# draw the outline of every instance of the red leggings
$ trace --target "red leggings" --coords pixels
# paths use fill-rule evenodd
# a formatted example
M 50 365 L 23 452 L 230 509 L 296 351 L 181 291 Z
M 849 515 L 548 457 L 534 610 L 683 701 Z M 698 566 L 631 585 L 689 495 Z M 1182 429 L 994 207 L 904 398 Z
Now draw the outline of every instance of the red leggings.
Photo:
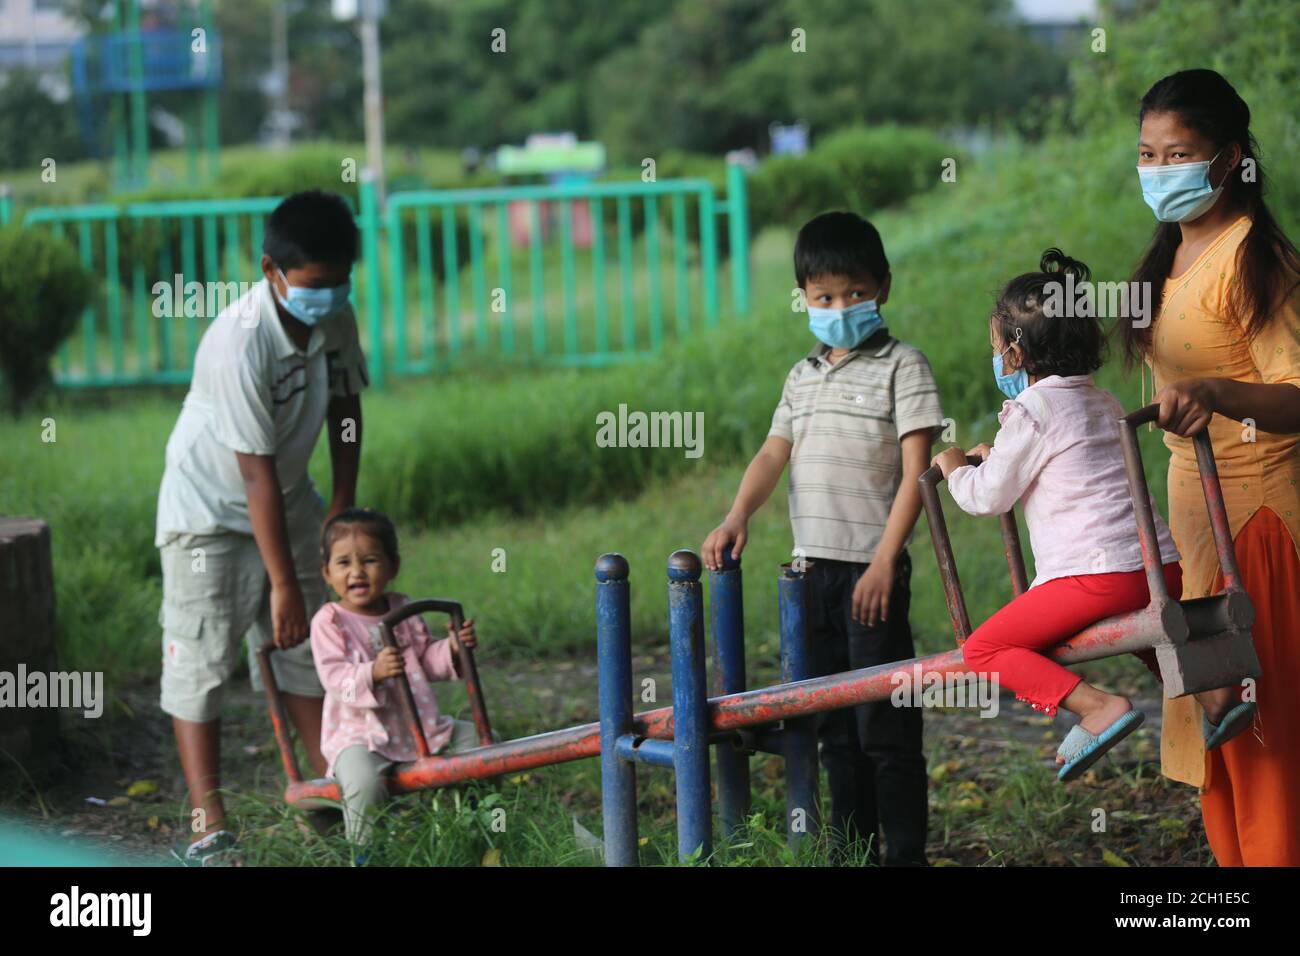
M 1054 579 L 1026 591 L 993 615 L 973 633 L 963 646 L 964 660 L 969 668 L 995 676 L 999 682 L 1016 692 L 1016 698 L 1028 702 L 1036 709 L 1054 715 L 1061 701 L 1070 694 L 1082 678 L 1042 654 L 1092 624 L 1107 617 L 1145 608 L 1149 602 L 1149 591 L 1144 569 L 1131 571 L 1080 575 Z M 1164 565 L 1164 575 L 1170 597 L 1177 600 L 1182 594 L 1182 574 L 1178 562 Z

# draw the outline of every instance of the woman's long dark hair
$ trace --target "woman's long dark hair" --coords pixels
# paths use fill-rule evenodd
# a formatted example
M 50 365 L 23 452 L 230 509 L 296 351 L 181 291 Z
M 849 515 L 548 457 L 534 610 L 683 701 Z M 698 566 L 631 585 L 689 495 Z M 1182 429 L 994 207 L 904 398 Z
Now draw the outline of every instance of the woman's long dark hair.
M 1221 74 L 1209 69 L 1191 69 L 1168 75 L 1153 85 L 1140 102 L 1139 123 L 1150 113 L 1174 113 L 1185 125 L 1209 139 L 1220 149 L 1237 143 L 1243 158 L 1254 161 L 1253 181 L 1244 180 L 1239 165 L 1227 178 L 1227 200 L 1251 218 L 1252 224 L 1238 251 L 1236 279 L 1228 296 L 1225 318 L 1238 323 L 1250 341 L 1262 330 L 1300 281 L 1300 253 L 1279 227 L 1263 201 L 1265 175 L 1257 157 L 1258 146 L 1249 128 L 1250 111 L 1248 106 Z M 1151 282 L 1150 288 L 1158 292 L 1168 278 L 1181 237 L 1180 224 L 1160 222 L 1132 277 L 1133 282 Z M 1115 328 L 1123 335 L 1126 365 L 1130 368 L 1151 353 L 1152 325 L 1138 329 L 1131 321 L 1120 321 Z

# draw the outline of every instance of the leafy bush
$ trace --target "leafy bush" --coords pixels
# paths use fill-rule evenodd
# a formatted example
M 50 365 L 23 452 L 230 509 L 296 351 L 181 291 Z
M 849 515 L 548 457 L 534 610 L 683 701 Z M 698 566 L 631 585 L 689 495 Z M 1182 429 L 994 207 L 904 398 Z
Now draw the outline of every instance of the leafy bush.
M 818 142 L 813 151 L 815 157 L 831 166 L 840 179 L 848 207 L 868 217 L 879 209 L 899 203 L 939 182 L 943 160 L 957 157 L 953 146 L 927 131 L 889 125 L 874 128 L 854 127 L 833 133 Z
M 895 205 L 939 182 L 943 159 L 960 155 L 956 149 L 940 138 L 924 130 L 888 125 L 873 128 L 853 127 L 825 136 L 804 157 L 782 156 L 765 160 L 750 177 L 750 222 L 754 233 L 769 225 L 798 226 L 811 217 L 830 209 L 847 208 L 869 217 L 883 208 Z
M 781 156 L 766 160 L 749 178 L 749 218 L 751 231 L 756 234 L 765 227 L 775 225 L 797 226 L 816 214 L 835 208 L 841 208 L 847 203 L 844 185 L 836 169 L 829 163 L 811 154 L 803 157 Z
M 5 304 L 0 316 L 0 365 L 8 406 L 15 415 L 50 379 L 49 362 L 92 297 L 93 279 L 81 266 L 76 252 L 70 244 L 47 233 L 11 226 L 0 230 L 0 301 Z

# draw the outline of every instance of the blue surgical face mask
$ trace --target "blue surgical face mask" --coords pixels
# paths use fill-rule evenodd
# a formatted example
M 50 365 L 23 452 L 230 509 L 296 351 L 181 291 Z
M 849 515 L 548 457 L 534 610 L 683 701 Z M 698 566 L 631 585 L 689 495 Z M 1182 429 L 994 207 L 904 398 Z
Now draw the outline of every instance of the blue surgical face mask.
M 271 284 L 277 300 L 284 309 L 305 325 L 312 326 L 340 309 L 347 303 L 351 289 L 350 281 L 338 286 L 323 288 L 300 287 L 291 285 L 281 269 L 280 276 L 284 281 L 288 297 L 282 297 Z
M 1220 154 L 1216 154 L 1212 161 L 1137 167 L 1144 199 L 1161 222 L 1186 222 L 1199 218 L 1213 206 L 1223 191 L 1229 171 L 1224 173 L 1224 178 L 1217 188 L 1211 185 L 1209 177 L 1210 167 Z
M 876 300 L 872 299 L 855 304 L 845 309 L 831 309 L 808 306 L 809 330 L 822 342 L 834 348 L 851 348 L 859 344 L 881 327 L 883 323 Z
M 1003 352 L 994 355 L 992 361 L 994 375 L 998 388 L 1010 399 L 1014 399 L 1029 386 L 1028 374 L 1024 366 L 1009 374 L 1004 373 L 1003 355 L 1012 347 L 1008 346 Z

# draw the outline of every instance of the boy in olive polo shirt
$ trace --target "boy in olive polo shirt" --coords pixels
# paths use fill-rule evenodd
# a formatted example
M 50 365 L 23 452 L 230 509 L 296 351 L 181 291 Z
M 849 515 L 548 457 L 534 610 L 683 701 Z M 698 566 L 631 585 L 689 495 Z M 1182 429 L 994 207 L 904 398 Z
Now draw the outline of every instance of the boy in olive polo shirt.
M 808 307 L 810 328 L 820 343 L 790 371 L 766 441 L 747 468 L 729 514 L 703 543 L 703 561 L 710 569 L 719 568 L 728 545 L 738 559 L 747 541 L 747 521 L 771 494 L 789 462 L 789 507 L 796 554 L 806 557 L 807 627 L 816 675 L 878 665 L 915 656 L 908 619 L 911 565 L 906 546 L 921 508 L 919 477 L 930 463 L 932 442 L 944 419 L 931 366 L 919 350 L 893 338 L 882 324 L 879 309 L 888 299 L 891 273 L 879 234 L 870 223 L 850 212 L 831 212 L 814 218 L 799 231 L 794 250 L 795 273 Z M 882 833 L 886 865 L 924 865 L 927 823 L 927 781 L 920 709 L 895 707 L 887 700 L 824 714 L 819 723 L 820 751 L 831 791 L 829 827 L 846 842 L 870 838 L 873 859 Z
M 319 559 L 320 529 L 328 517 L 354 505 L 361 441 L 360 391 L 369 383 L 354 314 L 348 299 L 359 234 L 351 211 L 340 196 L 315 190 L 288 196 L 271 214 L 265 228 L 261 268 L 264 278 L 218 314 L 205 331 L 195 357 L 191 385 L 167 446 L 155 525 L 163 576 L 161 708 L 170 715 L 194 813 L 192 842 L 176 851 L 185 863 L 204 861 L 232 844 L 220 795 L 220 719 L 225 691 L 236 668 L 245 637 L 255 690 L 260 683 L 253 653 L 270 640 L 280 649 L 270 660 L 290 718 L 316 772 L 323 775 L 327 765 L 320 752 L 323 689 L 316 674 L 308 639 L 310 618 L 325 599 Z M 333 482 L 328 511 L 308 472 L 308 461 L 327 423 Z

